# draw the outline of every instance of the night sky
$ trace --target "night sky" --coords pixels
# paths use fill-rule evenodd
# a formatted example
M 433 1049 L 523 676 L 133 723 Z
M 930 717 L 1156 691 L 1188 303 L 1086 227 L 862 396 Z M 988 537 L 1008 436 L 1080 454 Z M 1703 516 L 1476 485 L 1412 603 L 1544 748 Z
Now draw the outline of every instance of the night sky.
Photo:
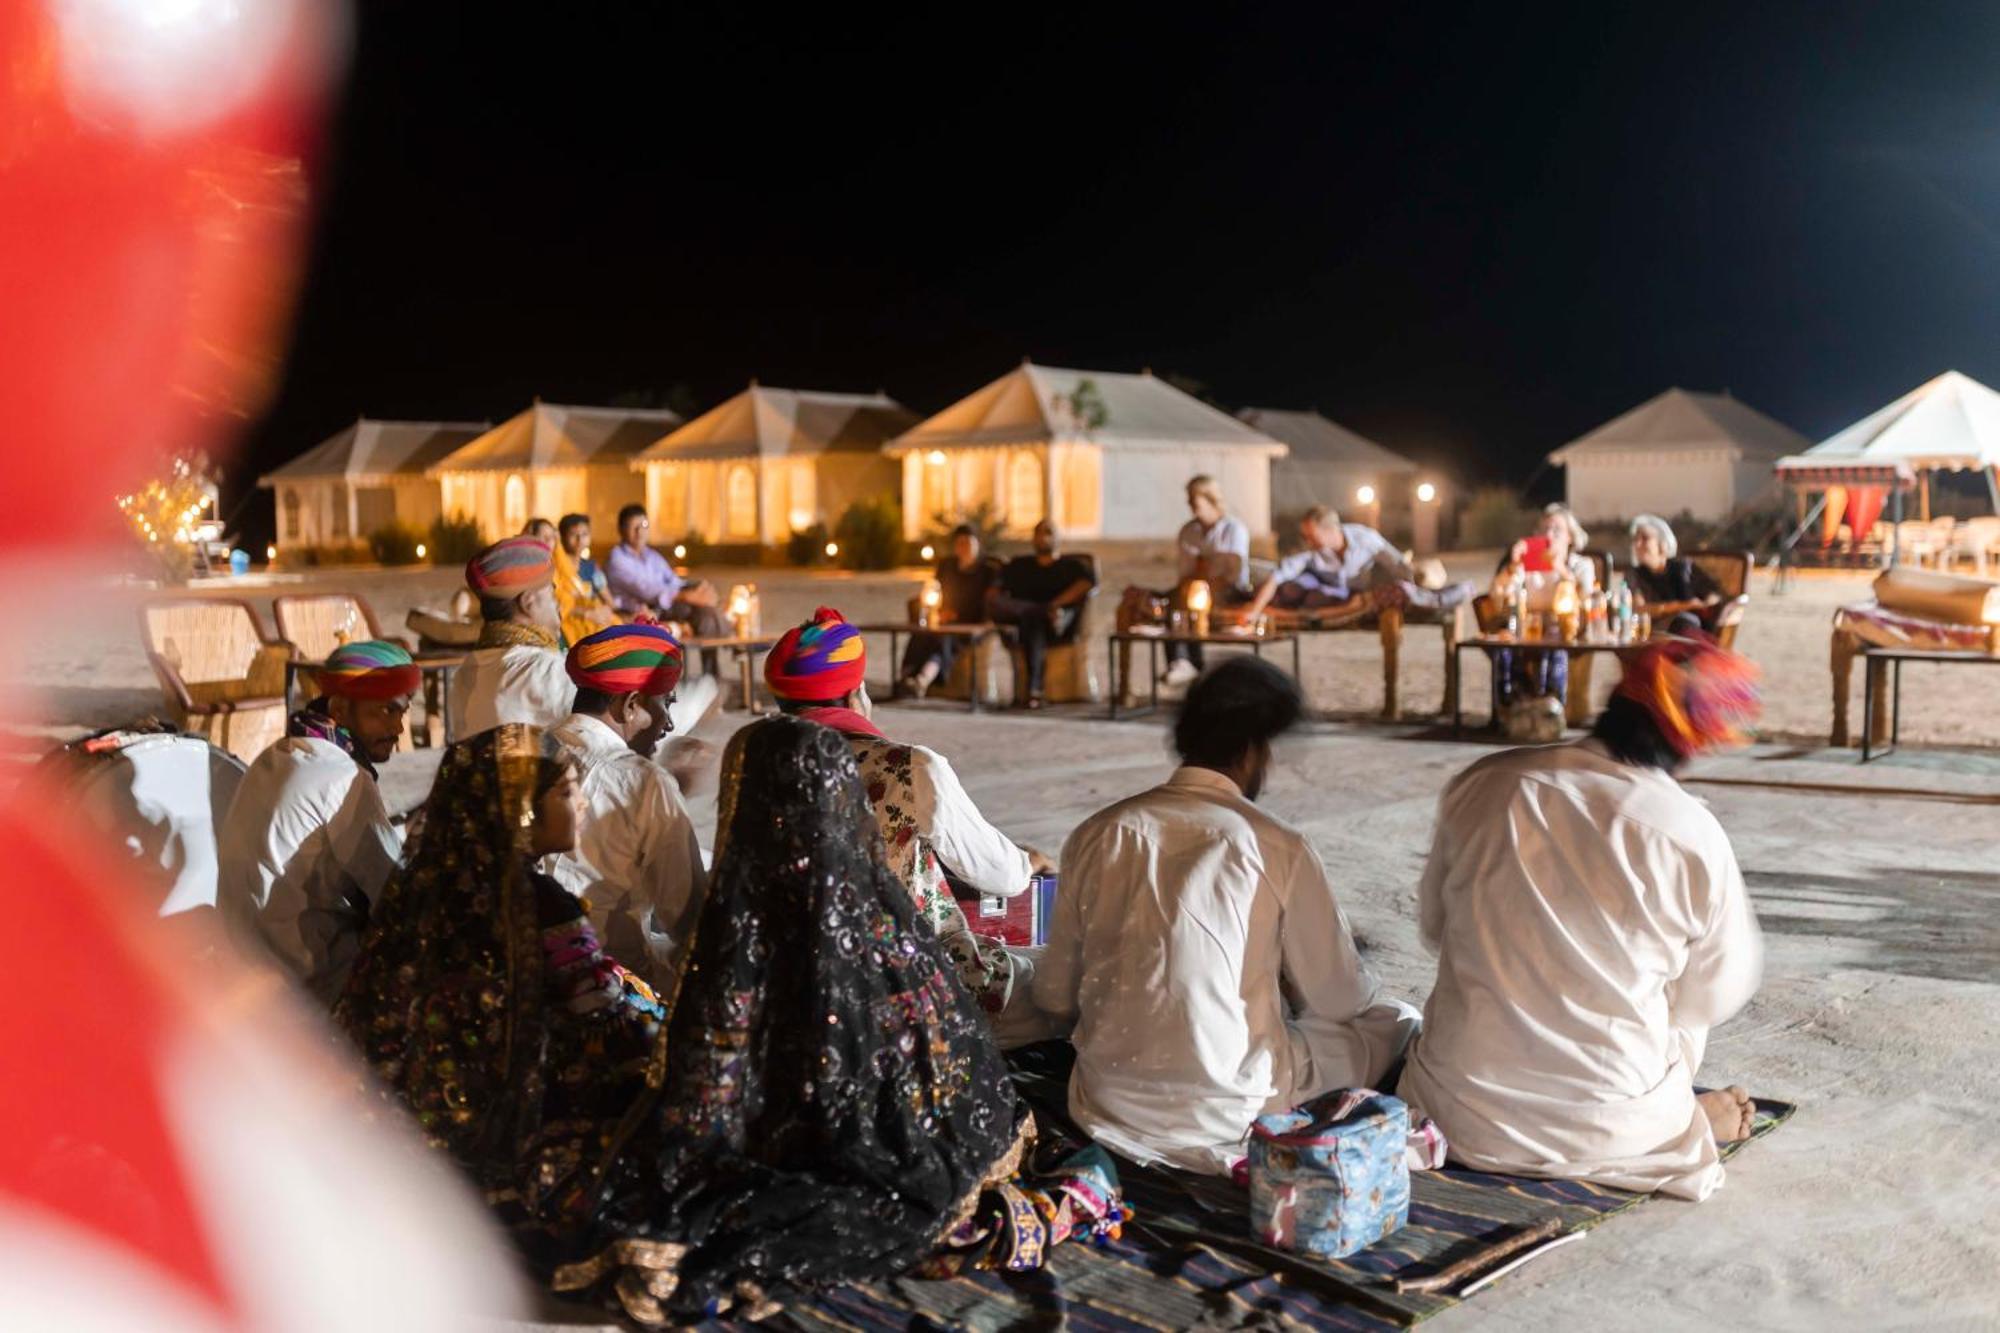
M 1467 480 L 1529 481 L 1545 451 L 1668 386 L 1725 389 L 1817 439 L 1948 367 L 2000 384 L 2000 11 L 1994 5 L 1487 6 L 1344 15 L 1338 7 L 1212 6 L 1194 23 L 1161 6 L 1112 17 L 944 7 L 879 20 L 845 5 L 802 17 L 745 5 L 533 4 L 362 3 L 346 88 L 319 171 L 322 206 L 287 379 L 231 490 L 361 415 L 502 420 L 533 397 L 590 402 L 633 393 L 709 406 L 745 383 L 889 392 L 919 411 L 935 410 L 1020 361 L 1186 375 L 1227 406 L 1310 407 Z M 253 530 L 270 523 L 267 499 L 240 513 Z

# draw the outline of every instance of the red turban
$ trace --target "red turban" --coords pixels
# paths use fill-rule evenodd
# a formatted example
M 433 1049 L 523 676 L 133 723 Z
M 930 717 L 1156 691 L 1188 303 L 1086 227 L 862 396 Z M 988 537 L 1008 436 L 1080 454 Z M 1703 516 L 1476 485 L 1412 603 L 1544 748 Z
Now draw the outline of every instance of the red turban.
M 1689 637 L 1658 640 L 1628 660 L 1614 696 L 1632 701 L 1646 710 L 1666 744 L 1684 759 L 1707 750 L 1744 744 L 1760 712 L 1756 668 L 1748 659 L 1722 648 L 1699 630 Z
M 813 702 L 836 700 L 861 687 L 866 675 L 865 646 L 860 631 L 846 621 L 838 611 L 821 606 L 809 621 L 786 632 L 766 657 L 765 676 L 770 690 L 780 699 Z
M 552 547 L 537 538 L 519 535 L 488 546 L 473 557 L 466 566 L 466 584 L 476 594 L 485 598 L 509 599 L 553 583 L 554 572 Z
M 683 648 L 670 632 L 654 623 L 611 626 L 585 637 L 570 649 L 566 661 L 567 674 L 578 687 L 609 695 L 629 693 L 664 695 L 673 692 L 682 675 Z

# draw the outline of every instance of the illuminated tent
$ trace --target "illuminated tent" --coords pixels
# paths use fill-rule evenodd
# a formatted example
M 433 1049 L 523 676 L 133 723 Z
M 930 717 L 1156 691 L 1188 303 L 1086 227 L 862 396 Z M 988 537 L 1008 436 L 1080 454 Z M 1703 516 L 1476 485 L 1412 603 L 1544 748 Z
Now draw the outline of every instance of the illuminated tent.
M 1728 395 L 1671 388 L 1550 453 L 1548 460 L 1565 468 L 1566 502 L 1585 523 L 1630 518 L 1642 512 L 1671 517 L 1684 513 L 1713 522 L 1773 492 L 1772 468 L 1778 459 L 1807 445 L 1805 436 Z
M 631 465 L 645 475 L 646 504 L 663 539 L 698 532 L 712 542 L 774 544 L 818 521 L 832 525 L 854 500 L 897 494 L 899 466 L 881 452 L 884 444 L 917 424 L 919 416 L 883 394 L 846 394 L 764 387 L 753 381 L 747 389 L 653 442 Z
M 616 513 L 624 504 L 643 501 L 643 481 L 630 466 L 635 456 L 683 420 L 672 411 L 554 404 L 537 400 L 532 406 L 481 435 L 433 465 L 427 473 L 440 483 L 443 511 L 476 519 L 488 541 L 519 532 L 532 516 L 555 521 L 570 511 L 587 514 L 598 534 L 614 534 Z
M 1255 535 L 1271 527 L 1270 461 L 1287 453 L 1280 441 L 1146 372 L 1135 374 L 1055 368 L 1026 362 L 892 440 L 884 453 L 902 460 L 904 524 L 910 539 L 986 504 L 1013 535 L 1023 535 L 1047 515 L 1070 537 L 1128 539 L 1171 537 L 1186 520 L 1184 484 L 1197 473 L 1215 477 L 1231 510 Z
M 277 543 L 281 550 L 354 545 L 393 521 L 423 531 L 440 515 L 440 484 L 425 471 L 487 430 L 490 423 L 392 421 L 357 418 L 355 422 L 290 462 L 259 478 L 258 485 L 276 493 Z
M 1346 518 L 1379 525 L 1379 514 L 1406 515 L 1418 465 L 1316 412 L 1252 408 L 1237 414 L 1245 423 L 1288 446 L 1288 455 L 1270 462 L 1270 488 L 1275 520 L 1281 527 L 1313 505 L 1328 505 Z

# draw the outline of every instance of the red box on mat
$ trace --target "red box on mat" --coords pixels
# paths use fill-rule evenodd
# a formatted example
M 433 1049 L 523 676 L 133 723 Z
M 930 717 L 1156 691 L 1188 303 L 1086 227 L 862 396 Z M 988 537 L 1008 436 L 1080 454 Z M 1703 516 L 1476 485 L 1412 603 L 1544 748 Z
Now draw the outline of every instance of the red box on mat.
M 1026 892 L 1010 897 L 991 895 L 960 896 L 959 900 L 972 932 L 1018 947 L 1037 946 L 1046 943 L 1047 925 L 1057 887 L 1058 876 L 1050 874 L 1033 877 Z

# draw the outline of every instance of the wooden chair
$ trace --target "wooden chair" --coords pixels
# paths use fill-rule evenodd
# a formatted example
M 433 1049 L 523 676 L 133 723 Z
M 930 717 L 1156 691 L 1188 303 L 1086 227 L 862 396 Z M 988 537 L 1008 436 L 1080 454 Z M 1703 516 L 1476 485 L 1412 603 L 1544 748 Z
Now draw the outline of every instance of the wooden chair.
M 293 646 L 303 660 L 322 661 L 343 643 L 364 640 L 385 640 L 409 647 L 404 637 L 385 634 L 371 606 L 361 596 L 330 592 L 326 594 L 280 596 L 274 599 L 273 610 L 279 638 Z
M 175 723 L 248 762 L 284 734 L 286 719 L 284 700 L 285 666 L 292 653 L 288 645 L 265 636 L 252 604 L 236 599 L 183 598 L 146 603 L 139 611 L 140 628 L 147 659 L 161 684 L 168 712 Z
M 1747 611 L 1750 575 L 1756 563 L 1751 552 L 1733 551 L 1696 551 L 1688 553 L 1688 558 L 1715 582 L 1724 600 L 1716 612 L 1713 623 L 1714 634 L 1723 648 L 1733 647 L 1738 629 Z
M 1096 582 L 1098 566 L 1094 555 L 1083 554 L 1071 557 L 1087 564 L 1091 572 L 1094 586 L 1078 608 L 1074 626 L 1066 641 L 1049 645 L 1044 666 L 1044 697 L 1049 703 L 1096 702 L 1100 696 L 1099 684 L 1091 659 L 1089 646 L 1093 632 L 1093 608 L 1100 590 Z M 1014 636 L 1006 632 L 1005 639 L 1013 676 L 1014 701 L 1019 706 L 1027 703 L 1027 671 L 1025 657 Z

